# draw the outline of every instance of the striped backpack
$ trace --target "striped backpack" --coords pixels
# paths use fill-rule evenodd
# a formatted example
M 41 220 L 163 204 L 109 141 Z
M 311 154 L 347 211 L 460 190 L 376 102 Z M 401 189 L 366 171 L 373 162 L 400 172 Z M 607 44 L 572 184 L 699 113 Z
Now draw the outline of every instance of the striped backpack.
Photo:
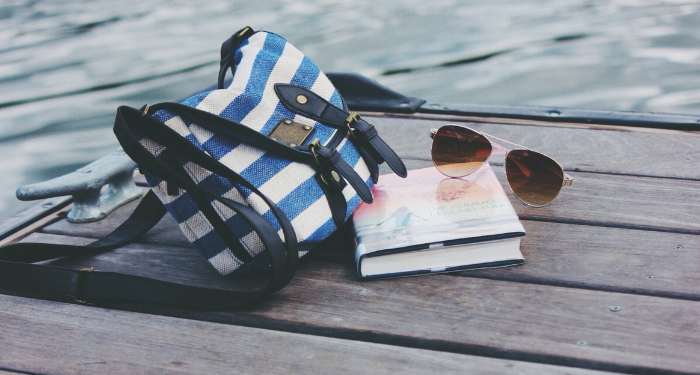
M 151 189 L 141 204 L 152 211 L 165 212 L 157 206 L 165 206 L 194 247 L 224 276 L 269 270 L 271 276 L 266 287 L 252 292 L 235 292 L 195 288 L 160 282 L 149 295 L 159 294 L 157 302 L 209 308 L 231 307 L 247 303 L 284 287 L 294 275 L 298 259 L 341 226 L 361 202 L 372 203 L 371 188 L 378 178 L 380 164 L 384 162 L 398 175 L 406 177 L 406 169 L 401 160 L 378 135 L 374 127 L 354 112 L 350 113 L 342 97 L 327 78 L 311 60 L 280 36 L 246 27 L 222 44 L 218 88 L 195 95 L 180 103 L 160 103 L 137 110 L 126 106 L 118 107 L 114 131 L 124 150 L 139 166 Z M 224 84 L 228 69 L 234 74 L 230 84 Z

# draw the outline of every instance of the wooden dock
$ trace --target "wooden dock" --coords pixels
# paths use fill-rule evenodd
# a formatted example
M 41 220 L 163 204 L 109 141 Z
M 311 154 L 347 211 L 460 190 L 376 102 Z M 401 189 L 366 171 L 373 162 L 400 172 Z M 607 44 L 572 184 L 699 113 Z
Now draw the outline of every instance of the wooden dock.
M 353 262 L 352 227 L 345 227 L 304 260 L 291 284 L 256 307 L 236 311 L 199 311 L 152 305 L 89 306 L 0 294 L 0 374 L 28 373 L 39 374 L 234 373 L 238 374 L 297 373 L 447 374 L 452 373 L 505 374 L 588 374 L 612 372 L 635 374 L 677 374 L 700 373 L 700 132 L 554 123 L 523 124 L 471 123 L 473 119 L 442 116 L 375 116 L 370 120 L 411 169 L 430 166 L 428 130 L 448 122 L 461 123 L 552 156 L 574 177 L 574 186 L 566 187 L 553 205 L 532 209 L 508 194 L 528 233 L 521 245 L 527 263 L 516 267 L 376 281 L 359 281 Z M 51 264 L 74 268 L 91 267 L 210 287 L 231 288 L 234 283 L 220 276 L 191 246 L 169 216 L 136 242 L 93 258 L 55 260 Z M 107 234 L 126 218 L 136 204 L 129 204 L 98 223 L 72 224 L 63 219 L 67 207 L 41 219 L 41 204 L 0 223 L 0 228 L 30 217 L 38 221 L 0 242 L 19 241 L 85 244 Z M 494 168 L 504 183 L 502 166 Z

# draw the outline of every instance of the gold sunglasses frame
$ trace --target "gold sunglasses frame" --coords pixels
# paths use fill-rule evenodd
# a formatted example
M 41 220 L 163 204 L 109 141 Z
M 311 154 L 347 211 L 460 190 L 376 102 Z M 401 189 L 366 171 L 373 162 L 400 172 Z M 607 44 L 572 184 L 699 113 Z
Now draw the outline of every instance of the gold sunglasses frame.
M 434 141 L 434 136 L 437 134 L 438 130 L 444 126 L 454 126 L 466 129 L 481 135 L 488 140 L 491 145 L 491 151 L 489 155 L 483 163 L 484 165 L 489 163 L 491 157 L 494 153 L 494 150 L 505 151 L 505 157 L 507 157 L 510 152 L 516 150 L 525 150 L 535 152 L 544 156 L 550 159 L 562 170 L 563 176 L 562 187 L 572 185 L 574 178 L 567 174 L 559 163 L 548 155 L 521 145 L 500 138 L 462 125 L 454 124 L 445 124 L 439 128 L 430 130 L 430 138 Z M 506 181 L 509 188 L 515 197 L 523 203 L 529 206 L 539 208 L 551 204 L 559 195 L 562 189 L 560 189 L 556 196 L 549 202 L 542 205 L 534 205 L 524 201 L 514 193 L 507 176 L 507 170 L 506 173 Z M 507 149 L 488 138 L 492 138 L 507 143 L 518 148 Z M 432 156 L 432 150 L 433 144 L 431 144 L 431 160 L 436 168 L 435 162 Z M 464 177 L 476 172 L 476 170 L 464 176 L 457 177 L 447 176 L 453 178 L 459 178 Z M 505 162 L 504 164 L 504 171 L 505 169 Z M 481 168 L 480 166 L 477 170 Z

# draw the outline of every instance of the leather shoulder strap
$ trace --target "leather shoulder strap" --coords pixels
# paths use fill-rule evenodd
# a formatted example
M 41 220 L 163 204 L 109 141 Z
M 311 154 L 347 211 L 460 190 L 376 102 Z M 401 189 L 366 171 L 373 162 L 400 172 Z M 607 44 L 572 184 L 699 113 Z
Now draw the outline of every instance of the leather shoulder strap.
M 149 192 L 129 218 L 108 236 L 85 246 L 32 243 L 13 244 L 0 248 L 0 289 L 56 297 L 72 298 L 79 302 L 97 303 L 104 302 L 136 302 L 159 303 L 202 309 L 220 309 L 238 307 L 255 301 L 284 287 L 294 275 L 298 259 L 296 235 L 290 222 L 277 206 L 256 188 L 241 177 L 203 153 L 199 154 L 188 148 L 178 149 L 190 160 L 212 171 L 218 172 L 233 183 L 239 183 L 261 197 L 269 206 L 282 228 L 286 241 L 281 240 L 277 232 L 267 220 L 250 207 L 217 195 L 203 188 L 153 155 L 138 142 L 138 138 L 132 131 L 132 127 L 147 129 L 146 123 L 153 123 L 153 118 L 141 116 L 136 110 L 137 117 L 126 107 L 120 107 L 117 113 L 114 130 L 128 155 L 142 168 L 188 192 L 218 201 L 233 210 L 247 221 L 258 234 L 270 256 L 271 266 L 271 275 L 266 287 L 251 291 L 230 291 L 197 287 L 168 282 L 132 275 L 91 270 L 75 270 L 32 263 L 68 256 L 91 256 L 105 252 L 129 242 L 149 230 L 162 218 L 166 211 L 163 205 L 153 192 Z M 170 139 L 166 136 L 162 140 L 168 148 Z

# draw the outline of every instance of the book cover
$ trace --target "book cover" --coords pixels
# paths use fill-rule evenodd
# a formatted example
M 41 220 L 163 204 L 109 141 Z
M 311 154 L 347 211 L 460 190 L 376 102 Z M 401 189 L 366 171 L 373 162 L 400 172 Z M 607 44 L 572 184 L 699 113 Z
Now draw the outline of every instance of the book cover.
M 434 168 L 411 170 L 405 180 L 393 175 L 385 175 L 373 189 L 374 200 L 373 204 L 361 204 L 353 215 L 357 243 L 356 260 L 360 277 L 369 277 L 362 272 L 362 259 L 392 254 L 412 252 L 423 257 L 430 256 L 431 250 L 469 244 L 476 244 L 507 240 L 524 236 L 525 231 L 491 167 L 487 164 L 469 176 L 462 178 L 450 178 L 443 175 Z M 484 266 L 507 265 L 499 262 L 498 253 L 494 252 L 493 260 L 481 253 L 475 261 Z M 434 272 L 430 269 L 416 269 L 408 274 Z M 460 268 L 453 267 L 438 271 L 446 272 Z M 399 275 L 372 275 L 377 276 L 402 276 L 408 273 L 403 272 Z M 519 255 L 519 239 L 516 246 Z M 472 246 L 464 249 L 476 249 Z

